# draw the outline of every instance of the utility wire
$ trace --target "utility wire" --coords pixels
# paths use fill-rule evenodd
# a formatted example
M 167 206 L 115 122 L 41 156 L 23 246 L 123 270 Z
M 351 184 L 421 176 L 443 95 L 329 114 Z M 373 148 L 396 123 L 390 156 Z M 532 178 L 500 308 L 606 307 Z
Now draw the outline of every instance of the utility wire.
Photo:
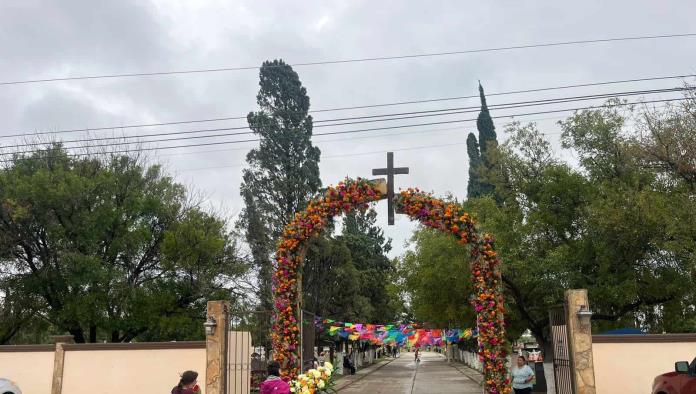
M 161 150 L 205 146 L 226 145 L 261 141 L 257 138 L 243 140 L 225 141 L 169 146 L 143 147 L 132 149 L 116 150 L 108 152 L 104 152 L 104 154 L 111 154 Z M 644 101 L 637 103 L 620 103 L 604 105 L 565 109 L 533 112 L 522 114 L 513 114 L 491 117 L 495 119 L 502 118 L 509 118 L 518 116 L 522 116 L 543 114 L 592 109 L 640 104 L 661 103 L 687 100 L 689 98 L 675 98 L 671 99 L 667 99 Z M 349 134 L 372 131 L 388 130 L 415 127 L 468 122 L 478 120 L 476 119 L 461 119 L 459 120 L 454 120 L 424 123 L 392 126 L 374 128 L 351 130 L 337 131 L 313 134 L 317 136 L 330 135 Z M 76 147 L 72 147 L 69 149 L 86 149 L 98 147 L 113 146 L 123 145 L 121 144 L 105 144 L 101 145 L 96 145 Z M 39 153 L 45 150 L 30 151 L 6 153 L 2 155 L 14 155 L 30 153 Z M 68 154 L 69 157 L 77 157 L 94 155 L 94 153 L 79 153 L 75 154 Z M 12 162 L 13 159 L 0 160 L 0 163 Z M 54 156 L 45 156 L 39 158 L 46 159 L 54 158 Z
M 396 152 L 427 149 L 466 145 L 466 142 L 455 142 L 457 143 L 452 143 L 432 145 L 423 145 L 400 148 L 388 149 L 373 151 L 334 155 L 322 155 L 321 160 L 349 157 L 371 155 L 376 154 L 381 154 L 390 151 Z M 229 165 L 217 166 L 194 168 L 190 168 L 179 170 L 181 172 L 194 171 L 229 168 L 238 168 L 243 167 L 242 163 L 237 165 Z
M 467 107 L 461 107 L 375 115 L 319 120 L 315 122 L 335 122 L 348 121 L 340 123 L 320 124 L 314 126 L 315 128 L 369 123 L 402 120 L 438 116 L 444 116 L 476 112 L 480 111 L 480 106 L 471 106 Z M 537 100 L 497 104 L 490 105 L 488 110 L 498 110 L 543 105 L 557 104 L 608 98 L 614 98 L 638 95 L 679 92 L 688 88 L 668 88 L 649 90 L 608 93 Z M 242 130 L 250 130 L 248 126 L 231 127 L 145 134 L 125 136 L 101 137 L 58 141 L 62 143 L 76 143 L 100 141 L 126 140 L 130 138 L 157 137 L 165 136 L 197 134 L 211 132 Z M 125 145 L 131 143 L 161 142 L 165 141 L 208 138 L 224 136 L 254 134 L 253 130 L 241 132 L 185 137 L 169 138 L 153 140 L 124 141 L 116 144 Z M 46 145 L 46 142 L 29 142 L 21 144 L 5 145 L 4 148 L 15 148 Z
M 364 139 L 382 138 L 396 136 L 415 135 L 417 134 L 447 132 L 455 131 L 462 132 L 462 127 L 450 127 L 446 128 L 442 128 L 422 130 L 414 130 L 401 132 L 387 133 L 375 135 L 371 135 L 343 138 L 320 139 L 313 142 L 319 145 L 330 142 L 347 141 L 352 141 Z M 168 153 L 159 154 L 157 157 L 163 157 L 202 154 L 226 152 L 248 151 L 249 147 L 242 147 L 240 148 L 208 149 L 184 152 Z M 529 122 L 535 122 L 547 120 L 558 120 L 567 118 L 567 116 L 561 115 L 538 117 L 525 120 Z M 561 134 L 561 132 L 539 132 L 544 136 Z M 665 105 L 654 106 L 655 109 L 665 109 L 670 103 L 663 104 Z
M 68 148 L 100 147 L 105 146 L 126 145 L 138 143 L 147 143 L 199 139 L 254 134 L 252 131 L 198 135 L 200 133 L 219 131 L 249 130 L 248 126 L 236 127 L 182 131 L 165 133 L 145 134 L 133 136 L 106 137 L 59 141 L 63 144 L 70 143 L 79 143 L 99 141 L 118 141 L 113 143 L 75 147 Z M 340 126 L 389 121 L 412 119 L 436 116 L 446 116 L 477 112 L 481 109 L 477 106 L 471 107 L 452 108 L 439 110 L 421 111 L 396 114 L 375 115 L 384 116 L 415 114 L 420 115 L 414 115 L 338 123 L 317 125 L 314 127 Z M 647 93 L 643 92 L 630 92 L 613 94 L 586 96 L 581 96 L 570 98 L 563 98 L 551 100 L 540 100 L 492 105 L 488 109 L 509 109 L 542 105 L 557 104 L 596 99 L 634 95 Z M 30 142 L 21 144 L 5 145 L 4 148 L 19 148 L 33 146 L 45 146 L 47 142 Z M 129 141 L 128 138 L 157 137 L 161 136 L 197 134 L 194 136 Z M 653 93 L 661 93 L 682 90 L 679 88 L 675 90 L 671 89 Z M 356 119 L 361 119 L 366 117 L 358 117 L 354 118 L 344 118 L 339 120 Z M 29 153 L 33 151 L 21 151 L 16 153 Z
M 76 128 L 51 131 L 29 132 L 14 132 L 8 135 L 0 135 L 0 138 L 12 138 L 17 137 L 82 132 L 89 132 L 109 130 L 137 128 L 199 123 L 235 120 L 246 120 L 247 116 L 239 116 L 221 117 L 201 119 L 175 121 L 154 123 L 145 123 L 125 125 L 119 125 L 89 128 Z M 578 84 L 564 85 L 551 87 L 530 89 L 493 93 L 486 93 L 486 97 L 529 93 L 547 91 L 607 85 L 675 79 L 683 79 L 696 77 L 696 74 L 685 74 L 681 75 L 676 75 L 652 77 L 618 80 Z M 479 94 L 474 95 L 460 96 L 419 100 L 415 100 L 353 106 L 328 108 L 315 110 L 310 110 L 309 113 L 316 113 L 327 112 L 395 106 L 458 100 L 478 98 Z M 320 122 L 320 120 L 316 120 L 315 123 Z
M 592 106 L 526 113 L 501 115 L 492 117 L 493 119 L 506 118 L 512 118 L 520 116 L 525 116 L 581 110 L 615 106 L 620 106 L 640 104 L 656 103 L 687 100 L 684 98 L 675 98 L 673 99 L 666 99 L 636 102 L 631 102 L 598 106 Z M 207 138 L 225 137 L 243 134 L 249 134 L 247 131 L 243 133 L 227 133 L 215 135 L 197 136 L 155 140 L 115 143 L 98 144 L 69 147 L 65 148 L 72 149 L 88 149 L 100 147 L 127 146 L 134 144 L 139 144 Z M 477 117 L 472 119 L 465 119 L 413 124 L 371 128 L 365 129 L 337 131 L 313 134 L 317 136 L 343 134 L 350 134 L 360 132 L 387 130 L 423 126 L 428 126 L 444 124 L 471 122 L 477 121 Z M 123 151 L 107 152 L 110 153 L 118 153 L 143 150 L 152 150 L 176 148 L 176 147 L 153 147 L 149 148 L 128 149 Z M 0 155 L 9 155 L 33 153 L 44 151 L 40 149 L 15 152 L 0 153 Z M 244 140 L 233 141 L 225 143 L 257 142 L 261 139 L 248 139 Z M 184 145 L 179 147 L 216 145 L 216 143 L 207 143 L 199 145 Z
M 564 85 L 544 88 L 537 88 L 511 91 L 494 93 L 485 93 L 486 97 L 505 95 L 522 94 L 527 93 L 567 89 L 629 83 L 638 82 L 643 82 L 673 79 L 683 79 L 696 77 L 696 74 L 679 75 L 639 78 L 588 83 Z M 479 98 L 479 94 L 474 95 L 420 100 L 404 101 L 391 103 L 375 104 L 358 106 L 330 108 L 326 109 L 311 111 L 309 112 L 316 112 L 335 111 L 359 109 L 415 104 L 464 99 Z
M 509 46 L 428 53 L 387 56 L 347 59 L 307 62 L 291 64 L 292 67 L 300 67 L 378 61 L 411 59 L 415 58 L 436 57 L 489 52 L 495 52 L 536 48 L 554 47 L 603 43 L 678 38 L 696 37 L 696 33 L 682 33 L 678 34 L 650 35 L 621 37 L 554 42 Z M 157 76 L 191 74 L 211 73 L 250 70 L 257 70 L 260 66 L 242 66 L 238 67 L 232 67 L 186 70 L 132 73 L 66 77 L 22 80 L 0 82 L 1 86 L 65 81 L 124 78 Z

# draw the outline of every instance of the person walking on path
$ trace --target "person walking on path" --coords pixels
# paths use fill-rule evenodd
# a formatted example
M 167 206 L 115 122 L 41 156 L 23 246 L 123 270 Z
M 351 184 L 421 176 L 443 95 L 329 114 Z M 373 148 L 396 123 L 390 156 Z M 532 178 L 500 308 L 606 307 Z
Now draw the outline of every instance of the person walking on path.
M 415 353 L 415 361 L 417 364 L 420 360 L 419 355 L 419 348 L 416 348 Z
M 171 394 L 201 394 L 201 390 L 197 384 L 198 373 L 194 371 L 189 371 L 184 372 L 181 376 L 180 380 L 177 386 L 172 389 Z
M 290 394 L 290 388 L 289 384 L 284 381 L 280 378 L 280 364 L 276 361 L 270 362 L 267 368 L 268 376 L 265 381 L 261 383 L 260 388 L 260 394 Z
M 356 369 L 353 363 L 352 358 L 353 353 L 352 350 L 351 351 L 348 355 L 344 355 L 343 364 L 344 369 L 345 369 L 349 370 L 350 374 L 350 375 L 354 375 L 356 373 Z
M 512 386 L 515 394 L 531 394 L 533 385 L 533 381 L 535 376 L 534 371 L 527 364 L 526 360 L 524 356 L 520 355 L 517 360 L 517 368 L 513 369 L 512 373 L 513 381 Z

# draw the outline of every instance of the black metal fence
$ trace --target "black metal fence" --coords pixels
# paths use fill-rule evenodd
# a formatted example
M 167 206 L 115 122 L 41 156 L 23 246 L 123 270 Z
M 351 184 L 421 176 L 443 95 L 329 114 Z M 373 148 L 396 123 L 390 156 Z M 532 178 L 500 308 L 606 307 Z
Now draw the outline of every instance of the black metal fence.
M 301 342 L 302 350 L 302 372 L 312 368 L 315 351 L 315 337 L 316 339 L 315 330 L 316 330 L 315 323 L 315 314 L 304 310 L 302 310 L 302 344 Z
M 553 359 L 554 377 L 556 394 L 574 394 L 573 384 L 573 380 L 570 356 L 568 345 L 569 340 L 565 318 L 565 310 L 563 306 L 552 308 L 549 312 L 551 330 L 553 346 Z

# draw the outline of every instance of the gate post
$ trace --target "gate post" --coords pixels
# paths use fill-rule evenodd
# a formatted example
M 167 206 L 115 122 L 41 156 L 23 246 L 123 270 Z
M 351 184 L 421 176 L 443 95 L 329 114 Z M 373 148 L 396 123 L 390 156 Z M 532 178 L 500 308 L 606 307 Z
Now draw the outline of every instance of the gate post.
M 227 348 L 229 325 L 229 301 L 207 301 L 207 311 L 208 321 L 214 321 L 215 325 L 211 333 L 206 332 L 206 394 L 226 394 L 227 389 L 226 385 L 227 371 Z
M 583 321 L 577 313 L 582 309 L 589 311 L 589 303 L 587 289 L 575 289 L 573 290 L 567 290 L 565 294 L 565 304 L 566 322 L 568 331 L 569 347 L 571 366 L 574 377 L 573 381 L 574 385 L 574 393 L 579 394 L 596 394 L 592 348 L 592 338 L 591 325 L 589 321 Z

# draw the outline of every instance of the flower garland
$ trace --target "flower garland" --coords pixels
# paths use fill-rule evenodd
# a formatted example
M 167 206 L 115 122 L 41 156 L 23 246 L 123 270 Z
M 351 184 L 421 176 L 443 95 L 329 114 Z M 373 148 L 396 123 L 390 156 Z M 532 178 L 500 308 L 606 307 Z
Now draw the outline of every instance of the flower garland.
M 290 382 L 290 390 L 292 393 L 305 394 L 312 394 L 331 391 L 333 384 L 332 375 L 334 368 L 330 362 L 325 362 L 324 365 L 317 368 L 308 370 L 305 374 L 298 375 L 296 379 Z
M 506 359 L 503 297 L 500 291 L 501 276 L 499 267 L 500 262 L 494 249 L 494 238 L 488 234 L 479 237 L 474 221 L 458 204 L 446 203 L 416 189 L 409 189 L 399 193 L 395 198 L 396 209 L 427 226 L 454 235 L 462 245 L 471 244 L 472 265 L 472 279 L 476 293 L 472 303 L 477 313 L 479 356 L 484 364 L 484 379 L 486 391 L 491 394 L 506 394 L 511 392 Z M 323 195 L 311 201 L 303 212 L 296 213 L 295 218 L 286 226 L 276 254 L 274 279 L 275 321 L 271 335 L 275 359 L 281 363 L 283 377 L 287 380 L 294 380 L 299 374 L 299 320 L 297 315 L 298 285 L 298 271 L 302 263 L 305 240 L 318 235 L 334 216 L 356 210 L 366 210 L 369 204 L 383 198 L 375 183 L 359 178 L 355 180 L 348 179 L 334 187 L 328 187 Z
M 370 203 L 381 199 L 381 194 L 373 182 L 358 178 L 357 180 L 346 179 L 335 187 L 328 187 L 323 195 L 311 201 L 303 212 L 296 213 L 295 218 L 286 226 L 275 257 L 276 264 L 274 276 L 274 291 L 275 321 L 271 335 L 275 360 L 281 363 L 283 377 L 288 380 L 294 379 L 299 374 L 299 332 L 297 302 L 299 296 L 297 293 L 298 271 L 303 260 L 303 247 L 307 239 L 318 235 L 334 216 L 355 210 L 366 210 Z
M 396 209 L 427 226 L 454 235 L 462 245 L 471 244 L 472 269 L 472 279 L 476 293 L 472 303 L 477 315 L 479 357 L 484 364 L 484 380 L 487 392 L 493 394 L 506 394 L 511 391 L 507 368 L 507 352 L 505 348 L 504 305 L 503 298 L 500 288 L 501 281 L 500 262 L 494 249 L 494 239 L 489 233 L 479 237 L 475 227 L 475 221 L 457 204 L 444 202 L 416 189 L 409 189 L 399 193 L 395 198 Z

